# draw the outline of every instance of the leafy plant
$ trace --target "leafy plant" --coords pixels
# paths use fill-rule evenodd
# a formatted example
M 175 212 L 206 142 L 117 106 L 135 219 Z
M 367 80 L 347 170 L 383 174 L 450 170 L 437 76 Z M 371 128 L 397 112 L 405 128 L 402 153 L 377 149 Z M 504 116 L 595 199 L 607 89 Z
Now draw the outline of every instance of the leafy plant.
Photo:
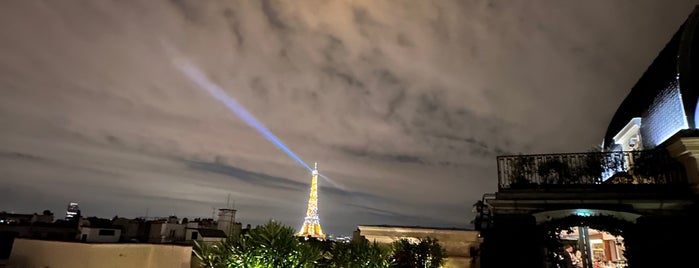
M 544 179 L 547 184 L 554 184 L 569 183 L 573 176 L 571 176 L 573 173 L 571 169 L 567 163 L 562 161 L 556 157 L 545 162 L 540 164 L 537 171 L 539 176 Z
M 426 238 L 427 239 L 422 239 L 417 243 L 412 243 L 406 239 L 402 239 L 395 242 L 392 245 L 393 250 L 392 267 L 427 268 L 439 268 L 444 262 L 445 251 L 441 246 L 436 239 Z
M 230 237 L 218 243 L 211 245 L 195 243 L 194 254 L 205 268 L 233 268 L 237 267 L 252 268 L 267 268 L 286 267 L 293 268 L 314 267 L 318 260 L 322 258 L 322 250 L 309 243 L 304 243 L 298 240 L 293 229 L 272 220 L 266 224 L 257 227 L 242 235 Z
M 361 239 L 361 240 L 348 243 L 335 243 L 330 254 L 330 267 L 355 268 L 385 268 L 390 267 L 390 262 L 389 262 L 391 255 L 390 249 L 375 242 L 371 243 L 365 239 Z
M 683 177 L 683 166 L 678 161 L 671 157 L 666 149 L 656 149 L 654 150 L 644 151 L 634 154 L 632 172 L 636 176 L 639 183 L 659 183 L 661 184 L 677 182 L 672 179 L 682 177 Z
M 534 162 L 532 157 L 526 156 L 520 154 L 519 156 L 515 158 L 514 162 L 512 164 L 512 169 L 510 174 L 511 184 L 515 186 L 527 185 L 533 183 L 528 179 L 533 173 L 533 166 Z

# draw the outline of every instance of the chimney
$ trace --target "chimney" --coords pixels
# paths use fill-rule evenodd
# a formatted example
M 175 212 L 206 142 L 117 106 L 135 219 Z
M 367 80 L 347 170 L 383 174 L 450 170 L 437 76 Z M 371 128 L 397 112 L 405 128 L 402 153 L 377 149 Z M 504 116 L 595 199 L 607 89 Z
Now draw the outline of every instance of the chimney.
M 224 231 L 224 232 L 227 236 L 231 235 L 234 229 L 235 225 L 235 216 L 236 210 L 234 209 L 219 209 L 218 219 L 217 224 L 217 229 Z

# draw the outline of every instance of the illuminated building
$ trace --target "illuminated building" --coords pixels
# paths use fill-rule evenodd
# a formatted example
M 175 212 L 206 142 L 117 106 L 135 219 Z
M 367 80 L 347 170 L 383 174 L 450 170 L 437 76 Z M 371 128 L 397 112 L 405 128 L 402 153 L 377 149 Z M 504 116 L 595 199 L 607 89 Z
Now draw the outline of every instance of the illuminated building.
M 699 6 L 697 6 L 631 89 L 609 123 L 600 152 L 498 156 L 498 190 L 494 193 L 487 193 L 475 205 L 477 216 L 473 223 L 483 239 L 481 246 L 480 267 L 556 267 L 563 250 L 559 244 L 572 245 L 579 250 L 585 267 L 613 265 L 619 267 L 682 267 L 686 260 L 674 256 L 694 256 L 695 248 L 687 248 L 683 241 L 699 241 L 699 233 L 693 231 L 699 223 Z M 562 232 L 569 228 L 574 228 L 576 233 Z M 548 242 L 543 238 L 550 239 L 552 233 L 559 235 Z M 507 252 L 507 258 L 503 258 L 502 252 Z
M 606 151 L 628 151 L 650 149 L 672 143 L 672 138 L 691 136 L 699 127 L 699 69 L 697 51 L 699 51 L 699 6 L 690 15 L 676 32 L 632 88 L 615 113 L 604 136 L 603 146 Z
M 68 207 L 67 207 L 65 220 L 69 221 L 74 220 L 79 220 L 80 218 L 80 210 L 78 204 L 79 203 L 69 203 Z
M 309 201 L 306 216 L 303 225 L 297 235 L 304 237 L 311 237 L 321 239 L 325 239 L 325 234 L 323 234 L 322 229 L 319 223 L 318 208 L 318 197 L 317 188 L 318 174 L 317 163 L 315 163 L 314 169 L 312 172 L 312 180 L 311 184 Z

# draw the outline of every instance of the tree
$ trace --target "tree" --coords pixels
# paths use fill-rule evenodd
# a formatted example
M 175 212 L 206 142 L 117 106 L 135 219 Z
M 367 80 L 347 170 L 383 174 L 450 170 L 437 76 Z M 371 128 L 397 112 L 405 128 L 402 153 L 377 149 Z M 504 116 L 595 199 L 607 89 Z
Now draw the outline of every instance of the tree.
M 445 254 L 445 250 L 441 247 L 436 239 L 426 238 L 427 239 L 422 239 L 417 243 L 412 243 L 406 239 L 402 239 L 393 243 L 392 246 L 393 252 L 392 267 L 429 268 L 439 268 L 443 263 Z
M 360 240 L 347 243 L 335 243 L 330 253 L 329 267 L 356 268 L 386 268 L 390 267 L 391 254 L 390 249 L 375 242 L 371 243 L 365 239 L 360 239 Z
M 221 242 L 211 245 L 195 243 L 194 252 L 201 265 L 207 268 L 232 268 L 236 267 L 253 268 L 267 268 L 286 267 L 293 268 L 314 267 L 318 260 L 322 258 L 321 250 L 309 243 L 305 243 L 298 240 L 293 229 L 271 220 L 266 224 L 257 227 L 242 235 L 231 236 Z
M 515 158 L 512 164 L 512 169 L 510 174 L 509 172 L 509 182 L 511 187 L 516 187 L 528 185 L 535 183 L 530 179 L 533 173 L 534 165 L 534 158 L 530 156 L 525 156 L 519 153 L 519 156 Z

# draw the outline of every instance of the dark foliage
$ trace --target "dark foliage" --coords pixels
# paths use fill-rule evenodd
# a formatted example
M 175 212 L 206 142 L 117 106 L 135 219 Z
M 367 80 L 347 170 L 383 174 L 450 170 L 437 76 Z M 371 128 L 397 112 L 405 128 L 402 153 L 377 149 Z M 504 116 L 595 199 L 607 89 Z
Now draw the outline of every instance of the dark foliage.
M 417 243 L 412 243 L 406 239 L 402 239 L 393 243 L 392 248 L 393 248 L 392 267 L 409 268 L 437 268 L 442 265 L 446 254 L 443 248 L 438 243 L 437 239 L 427 238 L 426 239 L 422 239 Z

